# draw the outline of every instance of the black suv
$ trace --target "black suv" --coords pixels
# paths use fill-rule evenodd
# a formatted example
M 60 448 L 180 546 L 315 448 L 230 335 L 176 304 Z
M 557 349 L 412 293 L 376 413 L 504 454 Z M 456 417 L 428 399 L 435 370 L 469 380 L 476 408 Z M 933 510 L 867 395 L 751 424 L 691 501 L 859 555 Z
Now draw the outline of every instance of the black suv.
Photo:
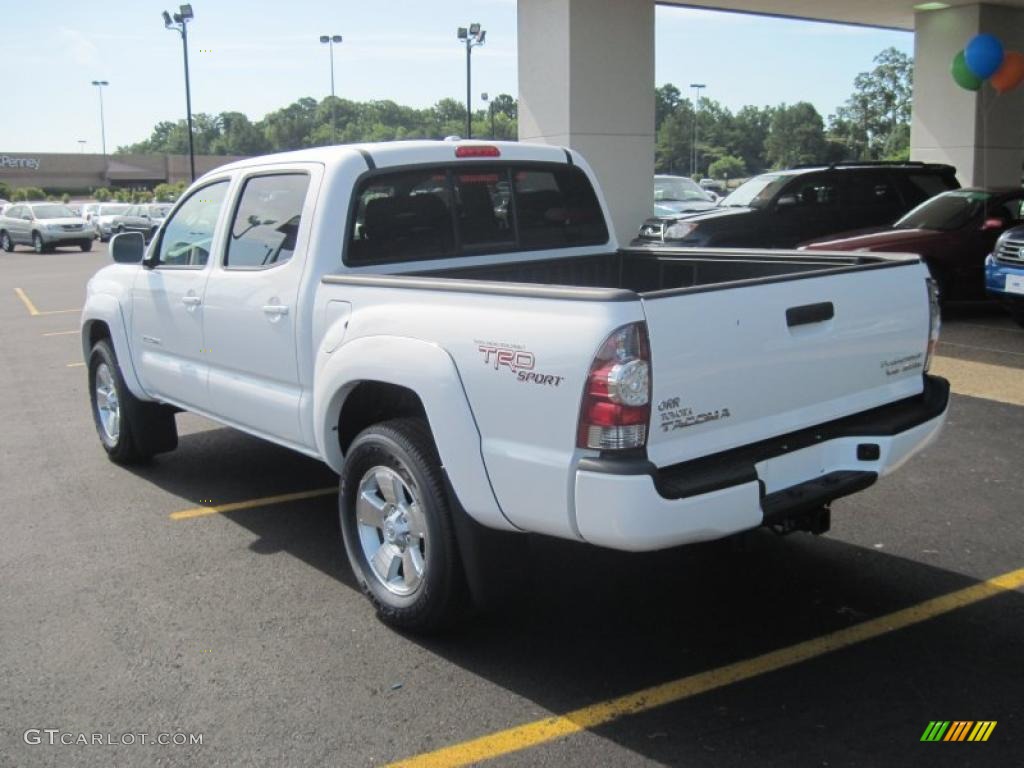
M 766 173 L 750 179 L 722 200 L 714 209 L 700 213 L 650 218 L 643 225 L 633 245 L 667 244 L 675 246 L 720 247 L 793 248 L 802 242 L 849 230 L 887 225 L 928 198 L 959 186 L 953 166 L 915 162 L 839 163 L 827 166 L 802 167 Z

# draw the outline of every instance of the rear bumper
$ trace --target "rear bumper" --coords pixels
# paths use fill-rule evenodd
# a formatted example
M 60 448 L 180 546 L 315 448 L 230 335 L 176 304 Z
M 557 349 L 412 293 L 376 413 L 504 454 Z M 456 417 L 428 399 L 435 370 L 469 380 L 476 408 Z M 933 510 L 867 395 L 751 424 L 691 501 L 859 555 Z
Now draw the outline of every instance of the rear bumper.
M 892 471 L 935 438 L 946 420 L 950 385 L 943 379 L 926 375 L 924 391 L 921 395 L 828 423 L 716 455 L 660 469 L 646 461 L 614 459 L 584 459 L 579 463 L 575 480 L 575 510 L 578 529 L 585 540 L 594 544 L 627 551 L 646 551 L 720 538 L 806 512 L 862 489 Z

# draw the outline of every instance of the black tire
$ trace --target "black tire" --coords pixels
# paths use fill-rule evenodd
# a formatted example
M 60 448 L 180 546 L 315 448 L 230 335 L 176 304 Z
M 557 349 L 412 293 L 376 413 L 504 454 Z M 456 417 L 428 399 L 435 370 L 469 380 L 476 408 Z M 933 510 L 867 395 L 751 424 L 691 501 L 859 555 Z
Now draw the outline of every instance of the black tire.
M 47 252 L 49 249 L 42 240 L 41 235 L 37 232 L 32 232 L 32 246 L 35 253 L 40 254 Z
M 108 339 L 100 340 L 92 349 L 88 360 L 90 406 L 98 436 L 109 458 L 116 463 L 126 465 L 145 462 L 155 454 L 171 450 L 177 446 L 177 435 L 173 409 L 159 404 L 140 401 L 130 391 L 124 381 L 112 345 Z M 107 368 L 119 408 L 119 424 L 115 435 L 111 435 L 103 425 L 97 403 L 98 394 L 97 375 L 102 365 Z
M 6 231 L 0 231 L 0 247 L 6 252 L 13 252 L 15 248 L 13 241 L 10 236 Z
M 428 425 L 422 419 L 402 418 L 371 426 L 359 434 L 350 446 L 340 478 L 339 505 L 340 526 L 348 558 L 358 582 L 384 623 L 399 629 L 420 633 L 429 633 L 446 627 L 460 616 L 466 604 L 466 590 L 452 518 L 439 459 Z M 413 592 L 401 596 L 388 588 L 372 569 L 360 538 L 356 507 L 361 481 L 377 466 L 393 470 L 407 486 L 418 504 L 426 530 L 423 574 Z
M 81 241 L 79 245 L 82 252 L 88 252 L 92 250 L 93 242 L 90 238 L 90 240 Z

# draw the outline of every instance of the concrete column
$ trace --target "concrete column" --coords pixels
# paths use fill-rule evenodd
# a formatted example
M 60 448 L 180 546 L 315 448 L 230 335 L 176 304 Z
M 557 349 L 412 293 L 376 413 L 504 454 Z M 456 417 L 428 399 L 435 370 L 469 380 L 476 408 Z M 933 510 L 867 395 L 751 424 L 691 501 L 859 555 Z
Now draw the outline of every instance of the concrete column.
M 643 219 L 651 215 L 653 201 L 654 143 L 654 0 L 518 0 L 519 140 L 571 147 L 581 152 L 595 171 L 606 195 L 619 243 L 627 243 L 636 234 Z
M 950 74 L 951 60 L 975 34 L 986 32 L 996 35 L 1008 50 L 1024 50 L 1024 9 L 982 4 L 915 13 L 915 62 L 911 140 L 911 159 L 947 163 L 956 166 L 961 185 L 1020 186 L 1024 164 L 1024 90 L 1019 89 L 1000 96 L 986 83 L 979 92 L 969 92 L 956 85 Z

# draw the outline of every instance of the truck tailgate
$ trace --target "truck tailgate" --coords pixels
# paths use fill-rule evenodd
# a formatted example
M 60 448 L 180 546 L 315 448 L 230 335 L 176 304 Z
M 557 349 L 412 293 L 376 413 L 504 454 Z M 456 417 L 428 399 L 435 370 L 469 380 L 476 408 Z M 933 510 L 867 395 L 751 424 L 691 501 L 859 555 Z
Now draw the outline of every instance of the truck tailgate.
M 920 393 L 929 326 L 929 306 L 924 267 L 915 261 L 860 268 L 844 272 L 728 286 L 714 286 L 646 296 L 642 298 L 650 335 L 653 385 L 652 422 L 648 445 L 648 458 L 660 467 L 719 452 L 839 418 Z

